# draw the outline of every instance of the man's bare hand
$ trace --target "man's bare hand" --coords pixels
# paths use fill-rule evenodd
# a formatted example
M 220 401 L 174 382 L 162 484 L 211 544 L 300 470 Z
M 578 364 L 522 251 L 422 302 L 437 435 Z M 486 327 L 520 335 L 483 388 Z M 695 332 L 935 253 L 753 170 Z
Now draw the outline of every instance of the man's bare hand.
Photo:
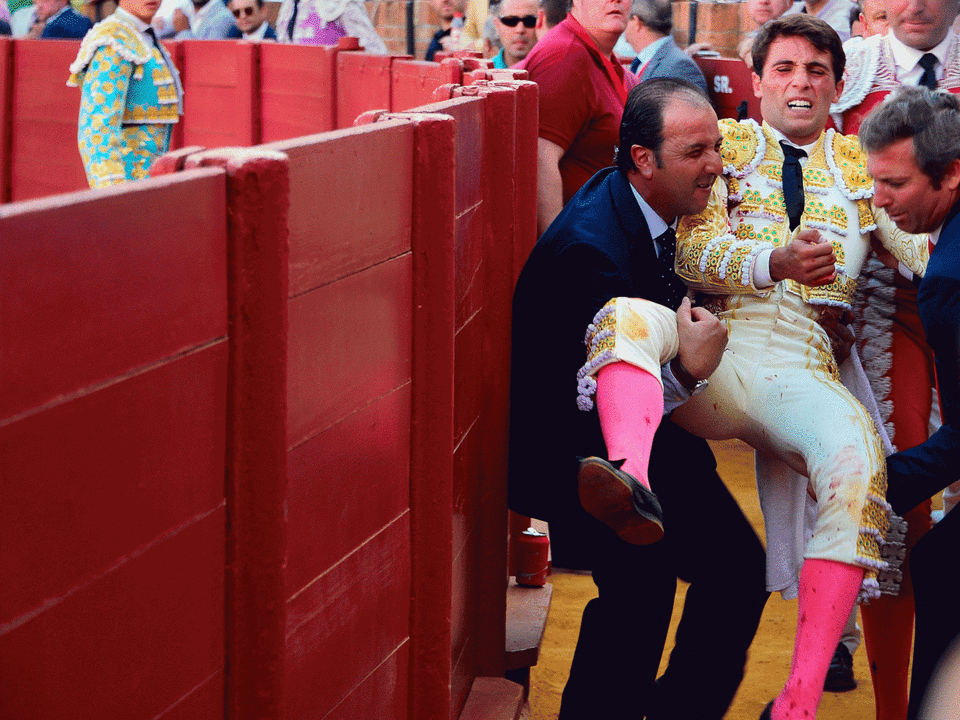
M 714 372 L 719 364 L 728 339 L 726 325 L 706 309 L 701 307 L 692 307 L 689 299 L 685 297 L 677 311 L 679 346 L 678 358 L 684 369 L 695 379 L 706 379 Z
M 770 258 L 770 274 L 774 281 L 792 279 L 811 287 L 826 285 L 834 281 L 836 277 L 836 259 L 831 242 L 822 237 L 817 229 L 803 229 L 786 247 L 774 249 Z
M 172 21 L 173 26 L 176 32 L 181 32 L 190 29 L 190 21 L 181 9 L 178 8 L 174 10 Z

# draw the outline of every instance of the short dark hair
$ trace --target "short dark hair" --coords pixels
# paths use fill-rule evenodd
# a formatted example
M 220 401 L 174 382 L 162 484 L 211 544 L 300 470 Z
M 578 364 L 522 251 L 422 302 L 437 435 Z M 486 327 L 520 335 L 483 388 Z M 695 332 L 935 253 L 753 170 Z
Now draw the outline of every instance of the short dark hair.
M 676 96 L 682 96 L 691 102 L 710 106 L 710 101 L 701 88 L 687 81 L 677 78 L 662 77 L 650 79 L 636 86 L 630 91 L 623 112 L 619 134 L 619 144 L 614 162 L 624 175 L 636 169 L 631 152 L 632 146 L 638 145 L 652 151 L 659 167 L 663 166 L 660 152 L 663 142 L 664 110 L 671 99 Z
M 633 0 L 630 11 L 630 16 L 637 16 L 643 24 L 655 32 L 665 35 L 672 33 L 672 4 L 670 0 Z
M 931 91 L 925 87 L 913 86 L 900 86 L 869 114 L 859 129 L 859 137 L 862 148 L 868 152 L 880 151 L 897 141 L 912 138 L 914 155 L 917 165 L 930 179 L 934 189 L 938 190 L 948 167 L 955 160 L 960 158 L 960 97 L 950 93 Z
M 545 22 L 548 28 L 553 28 L 565 19 L 570 9 L 572 0 L 539 0 L 539 7 L 544 10 L 545 16 Z
M 840 37 L 834 29 L 821 19 L 803 13 L 776 18 L 767 23 L 759 30 L 752 47 L 752 59 L 754 72 L 761 77 L 771 44 L 780 37 L 802 37 L 812 44 L 818 52 L 830 52 L 835 80 L 838 84 L 843 76 L 845 64 L 845 55 Z

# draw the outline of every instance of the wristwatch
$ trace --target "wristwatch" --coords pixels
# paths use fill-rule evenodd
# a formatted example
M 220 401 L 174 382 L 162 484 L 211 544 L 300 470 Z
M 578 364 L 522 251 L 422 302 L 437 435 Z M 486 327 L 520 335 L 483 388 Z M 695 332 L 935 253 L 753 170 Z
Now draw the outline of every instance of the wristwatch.
M 684 388 L 688 390 L 692 396 L 697 394 L 709 385 L 708 379 L 697 379 L 684 367 L 679 357 L 675 357 L 671 364 L 671 368 L 675 376 Z

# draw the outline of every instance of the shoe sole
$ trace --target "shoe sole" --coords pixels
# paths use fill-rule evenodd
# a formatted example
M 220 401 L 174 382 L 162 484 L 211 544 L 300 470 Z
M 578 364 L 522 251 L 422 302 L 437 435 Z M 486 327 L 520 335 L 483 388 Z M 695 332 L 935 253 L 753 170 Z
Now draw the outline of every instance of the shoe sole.
M 664 534 L 662 524 L 656 519 L 639 512 L 634 505 L 632 488 L 608 466 L 588 460 L 582 461 L 578 477 L 578 493 L 582 505 L 588 513 L 608 526 L 624 541 L 637 545 L 649 545 L 661 540 Z

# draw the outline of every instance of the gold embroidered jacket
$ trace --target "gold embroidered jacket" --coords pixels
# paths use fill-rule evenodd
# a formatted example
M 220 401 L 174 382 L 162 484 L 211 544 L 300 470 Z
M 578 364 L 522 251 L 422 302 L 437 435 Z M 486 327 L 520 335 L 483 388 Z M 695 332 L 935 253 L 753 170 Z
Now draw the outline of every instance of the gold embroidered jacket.
M 745 293 L 762 295 L 771 288 L 759 289 L 754 284 L 754 264 L 761 251 L 786 246 L 794 235 L 790 230 L 782 190 L 783 151 L 769 126 L 752 121 L 721 120 L 720 127 L 723 137 L 722 152 L 725 173 L 715 183 L 707 208 L 700 215 L 683 217 L 678 227 L 676 271 L 691 288 L 713 295 Z M 828 286 L 810 288 L 788 279 L 787 289 L 814 305 L 850 306 L 856 279 L 869 249 L 869 235 L 873 231 L 886 248 L 915 273 L 922 276 L 929 255 L 926 235 L 910 235 L 899 230 L 883 210 L 873 206 L 873 183 L 866 171 L 864 155 L 855 136 L 843 136 L 830 129 L 820 135 L 803 169 L 805 204 L 801 227 L 814 228 L 832 242 L 837 260 L 837 279 Z

